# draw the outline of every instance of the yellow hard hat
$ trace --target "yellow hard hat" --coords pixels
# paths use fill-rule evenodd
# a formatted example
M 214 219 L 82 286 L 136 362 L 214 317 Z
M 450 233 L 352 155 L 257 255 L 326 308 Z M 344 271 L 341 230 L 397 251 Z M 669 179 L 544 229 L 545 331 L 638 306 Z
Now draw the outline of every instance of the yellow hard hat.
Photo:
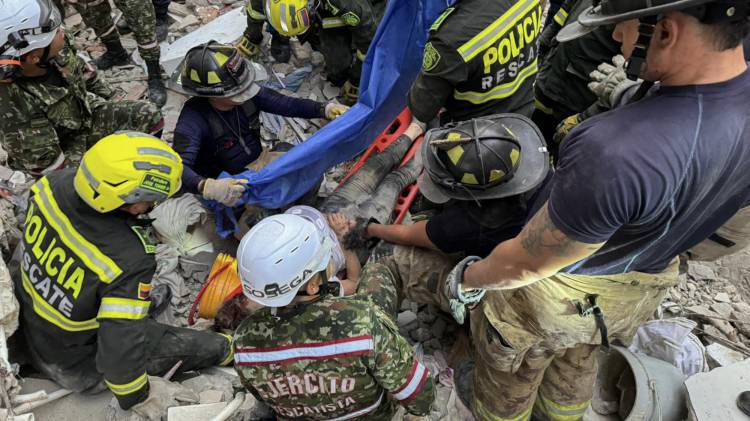
M 180 189 L 183 167 L 181 158 L 169 145 L 157 138 L 141 132 L 123 131 L 104 137 L 85 153 L 75 176 L 74 185 L 76 192 L 89 206 L 102 213 L 114 210 L 125 204 L 165 200 L 173 195 Z
M 266 17 L 271 26 L 282 35 L 289 37 L 297 36 L 306 32 L 310 27 L 312 23 L 314 14 L 313 5 L 313 1 L 307 0 L 265 0 L 265 9 Z

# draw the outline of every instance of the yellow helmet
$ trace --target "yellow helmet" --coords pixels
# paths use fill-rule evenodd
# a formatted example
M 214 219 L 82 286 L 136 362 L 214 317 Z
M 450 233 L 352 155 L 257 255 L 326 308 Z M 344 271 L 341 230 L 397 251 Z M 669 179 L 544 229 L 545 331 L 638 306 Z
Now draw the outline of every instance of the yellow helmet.
M 180 189 L 183 167 L 181 158 L 168 144 L 157 138 L 145 133 L 121 131 L 103 138 L 84 154 L 74 180 L 74 187 L 79 196 L 90 206 L 101 213 L 110 212 L 125 204 L 153 201 L 162 201 L 172 196 Z
M 313 0 L 265 0 L 265 9 L 266 17 L 271 26 L 282 35 L 289 37 L 297 36 L 306 32 L 310 27 L 312 23 L 314 14 L 313 4 Z

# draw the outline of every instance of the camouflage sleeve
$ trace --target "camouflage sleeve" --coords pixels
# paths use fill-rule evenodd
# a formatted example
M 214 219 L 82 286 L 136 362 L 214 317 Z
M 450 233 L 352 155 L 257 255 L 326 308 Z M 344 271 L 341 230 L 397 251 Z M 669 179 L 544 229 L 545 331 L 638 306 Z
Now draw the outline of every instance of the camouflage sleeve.
M 398 333 L 398 329 L 392 319 L 378 309 L 374 309 L 373 319 L 374 323 L 373 329 L 374 353 L 365 360 L 372 375 L 381 386 L 389 391 L 393 397 L 411 414 L 420 416 L 429 415 L 435 396 L 435 386 L 428 369 L 416 358 L 411 347 L 403 337 Z
M 420 121 L 427 122 L 435 117 L 453 93 L 455 84 L 468 79 L 468 68 L 463 60 L 455 50 L 438 38 L 433 36 L 429 39 L 424 48 L 422 68 L 416 79 L 413 83 L 408 94 L 408 105 L 415 117 Z
M 248 0 L 246 8 L 247 22 L 247 26 L 245 31 L 245 35 L 250 42 L 254 44 L 261 44 L 263 37 L 262 29 L 266 19 L 263 7 L 263 0 Z

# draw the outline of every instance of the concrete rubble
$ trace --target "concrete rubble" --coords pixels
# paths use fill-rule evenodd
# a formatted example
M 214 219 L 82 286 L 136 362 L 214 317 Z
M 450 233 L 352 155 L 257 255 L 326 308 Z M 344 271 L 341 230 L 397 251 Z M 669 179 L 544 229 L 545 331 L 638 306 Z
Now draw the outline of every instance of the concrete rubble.
M 712 371 L 691 376 L 686 383 L 694 420 L 733 419 L 733 401 L 741 385 L 750 389 L 750 290 L 749 249 L 716 262 L 687 262 L 680 277 L 680 283 L 669 291 L 661 312 L 662 317 L 686 317 L 698 324 L 694 331 L 707 347 L 707 355 Z M 161 322 L 185 326 L 188 312 L 206 278 L 216 255 L 237 246 L 233 239 L 221 240 L 213 233 L 214 222 L 193 195 L 167 201 L 153 212 L 159 241 L 157 274 L 153 284 L 167 284 L 172 292 L 170 307 L 156 318 Z M 466 331 L 438 309 L 404 300 L 397 322 L 401 334 L 408 339 L 438 382 L 435 409 L 429 417 L 430 421 L 469 420 L 471 415 L 457 397 L 452 378 L 452 367 L 467 357 L 470 348 Z M 169 12 L 172 22 L 167 42 L 162 45 L 162 64 L 168 75 L 175 70 L 190 47 L 211 39 L 227 43 L 235 42 L 245 28 L 244 0 L 187 0 L 183 3 L 171 2 Z M 193 391 L 198 396 L 195 403 L 172 408 L 164 419 L 171 421 L 211 419 L 239 397 L 242 401 L 230 421 L 264 420 L 272 416 L 271 410 L 244 390 L 232 368 L 213 368 L 199 373 L 187 373 L 172 379 Z M 341 92 L 325 80 L 322 55 L 292 39 L 292 58 L 288 64 L 274 62 L 269 51 L 269 38 L 266 34 L 261 62 L 270 75 L 267 84 L 289 95 L 321 101 L 334 100 Z M 73 394 L 34 410 L 38 421 L 79 421 L 83 419 L 115 421 L 143 421 L 130 411 L 122 411 L 108 391 L 92 396 Z M 0 245 L 4 261 L 8 261 L 19 240 L 31 178 L 0 166 Z M 297 143 L 303 141 L 326 123 L 321 120 L 288 119 L 263 114 L 261 135 L 268 144 L 278 141 Z M 146 95 L 146 76 L 142 68 L 134 64 L 99 73 L 118 90 L 117 98 L 137 99 Z M 84 27 L 78 14 L 69 8 L 66 23 L 81 50 L 94 59 L 105 51 L 90 29 Z M 6 319 L 5 314 L 18 309 L 11 304 L 3 264 L 0 268 L 0 299 L 3 303 L 0 321 L 8 336 L 17 327 L 17 315 Z M 166 124 L 164 136 L 169 142 L 185 97 L 169 90 L 168 102 L 163 109 Z M 327 174 L 319 194 L 324 197 L 333 191 L 352 165 L 350 161 L 331 169 Z M 30 378 L 20 382 L 20 394 L 44 390 L 51 393 L 60 388 L 49 381 Z M 609 413 L 605 402 L 595 401 L 585 420 L 610 419 L 595 412 Z M 123 35 L 123 46 L 135 53 L 136 45 L 132 35 Z M 211 328 L 211 321 L 199 321 L 200 328 Z M 0 165 L 5 161 L 0 149 Z

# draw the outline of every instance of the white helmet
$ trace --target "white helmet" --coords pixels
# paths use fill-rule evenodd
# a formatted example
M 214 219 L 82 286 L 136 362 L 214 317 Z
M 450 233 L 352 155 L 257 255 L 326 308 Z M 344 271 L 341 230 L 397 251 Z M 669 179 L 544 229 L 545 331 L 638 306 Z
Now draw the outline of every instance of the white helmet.
M 0 56 L 20 57 L 33 50 L 49 46 L 54 38 L 58 28 L 62 22 L 62 18 L 59 9 L 49 0 L 0 0 Z
M 282 307 L 288 305 L 295 297 L 299 289 L 316 274 L 326 269 L 331 259 L 333 243 L 329 239 L 321 235 L 312 222 L 298 215 L 281 214 L 268 217 L 257 224 L 242 238 L 237 253 L 238 269 L 244 293 L 249 299 L 268 307 Z

